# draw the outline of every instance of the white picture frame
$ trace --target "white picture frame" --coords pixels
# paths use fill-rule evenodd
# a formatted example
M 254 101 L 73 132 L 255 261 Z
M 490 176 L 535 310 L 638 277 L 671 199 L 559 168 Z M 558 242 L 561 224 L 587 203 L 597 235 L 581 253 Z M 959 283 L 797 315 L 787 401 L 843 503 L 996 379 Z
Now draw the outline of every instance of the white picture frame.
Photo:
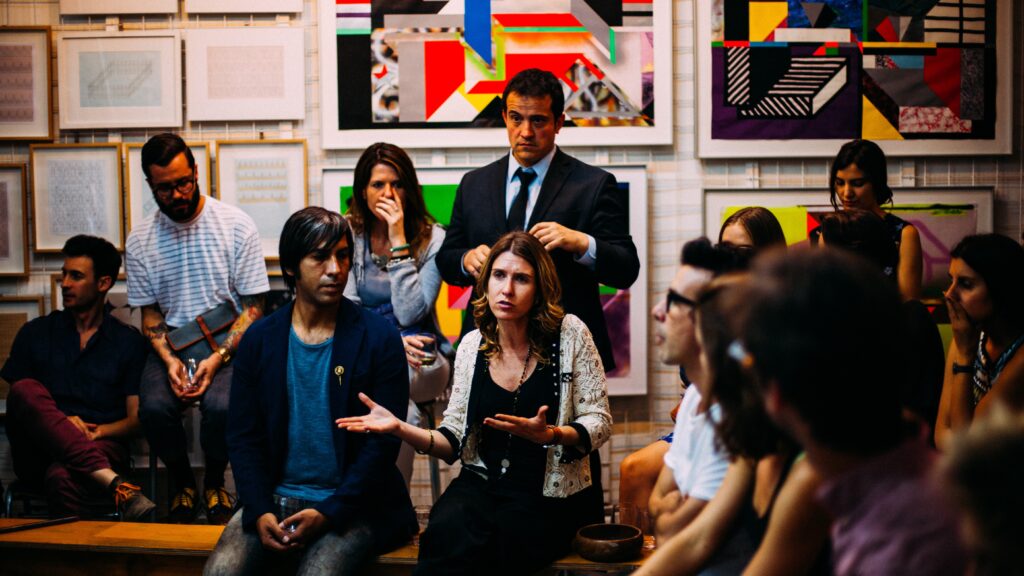
M 266 27 L 261 28 L 207 29 L 190 29 L 185 32 L 186 65 L 189 75 L 186 91 L 189 121 L 274 120 L 301 120 L 305 118 L 304 29 L 295 27 Z
M 0 238 L 0 277 L 8 277 L 25 278 L 30 274 L 30 264 L 28 234 L 26 175 L 26 168 L 24 164 L 0 164 Z
M 303 0 L 186 0 L 184 9 L 187 14 L 211 13 L 218 14 L 243 13 L 266 13 L 291 14 L 303 12 Z
M 143 143 L 129 143 L 124 145 L 125 151 L 125 187 L 126 235 L 130 233 L 135 226 L 147 219 L 158 209 L 142 169 L 141 160 Z M 209 144 L 205 142 L 188 142 L 187 144 L 192 151 L 196 164 L 197 176 L 201 194 L 211 195 L 210 160 Z
M 113 35 L 101 32 L 63 32 L 58 34 L 58 70 L 60 103 L 60 129 L 157 128 L 181 127 L 182 121 L 181 38 L 177 30 L 123 32 Z
M 307 144 L 305 139 L 282 139 L 278 140 L 257 140 L 215 141 L 217 195 L 221 201 L 239 207 L 253 218 L 259 231 L 264 254 L 269 270 L 279 260 L 278 245 L 281 231 L 286 220 L 294 212 L 308 205 Z
M 64 15 L 95 15 L 118 14 L 173 14 L 178 12 L 178 0 L 59 0 L 59 14 Z
M 712 139 L 713 98 L 719 97 L 713 93 L 712 60 L 712 30 L 721 27 L 721 0 L 695 0 L 693 4 L 695 16 L 696 102 L 697 157 L 702 158 L 832 158 L 844 143 L 854 138 L 830 139 L 791 139 L 787 140 L 753 139 Z M 997 87 L 994 99 L 997 113 L 994 139 L 924 139 L 904 140 L 874 139 L 888 156 L 982 155 L 1012 154 L 1012 133 L 1015 115 L 1020 113 L 1019 102 L 1013 101 L 1014 67 L 1014 47 L 1012 1 L 999 0 L 996 4 L 996 34 L 999 57 L 995 61 Z M 861 43 L 854 47 L 859 50 L 884 43 Z M 720 19 L 716 25 L 712 26 L 713 18 Z
M 648 337 L 648 280 L 643 268 L 638 278 L 627 292 L 618 291 L 614 297 L 628 297 L 629 336 L 628 355 L 621 355 L 629 360 L 622 363 L 618 354 L 616 359 L 620 365 L 608 377 L 609 394 L 615 396 L 646 394 L 648 381 L 647 351 Z M 620 184 L 629 185 L 629 228 L 640 262 L 647 262 L 648 230 L 647 180 L 646 167 L 642 165 L 614 165 L 600 167 L 614 174 Z M 427 196 L 434 192 L 429 189 L 433 186 L 444 187 L 445 198 L 454 198 L 454 191 L 465 173 L 473 169 L 466 167 L 423 167 L 416 170 L 417 177 Z M 339 191 L 342 187 L 352 187 L 354 169 L 329 167 L 322 170 L 322 207 L 344 214 Z M 456 320 L 448 309 L 449 296 L 447 284 L 443 284 L 436 308 L 443 333 L 451 339 L 458 336 L 461 330 L 461 319 Z M 608 328 L 615 348 L 615 335 L 623 333 L 622 326 L 615 326 L 608 317 Z M 434 214 L 442 224 L 447 224 L 451 206 L 447 214 Z M 425 197 L 428 210 L 435 200 Z
M 365 82 L 347 72 L 345 66 L 362 59 L 365 55 L 338 57 L 338 40 L 362 34 L 370 45 L 370 32 L 351 28 L 371 25 L 370 11 L 385 3 L 339 4 L 334 0 L 318 0 L 321 108 L 321 145 L 326 149 L 362 149 L 375 142 L 386 141 L 408 149 L 434 148 L 438 142 L 454 142 L 464 148 L 501 147 L 508 145 L 504 126 L 496 127 L 339 128 L 339 89 L 365 85 L 369 91 L 371 78 L 368 70 Z M 650 49 L 653 65 L 642 74 L 622 82 L 621 92 L 632 94 L 631 100 L 643 99 L 638 95 L 644 74 L 653 73 L 655 126 L 565 126 L 558 135 L 558 143 L 563 146 L 644 146 L 672 144 L 674 132 L 673 71 L 673 2 L 669 0 L 653 0 L 630 9 L 647 11 L 649 23 L 632 25 L 644 19 L 641 15 L 622 27 L 607 27 L 595 13 L 586 21 L 616 32 L 618 50 L 632 54 L 646 53 L 639 33 L 652 33 L 654 47 Z M 505 30 L 493 17 L 515 12 L 518 17 L 559 11 L 560 15 L 573 16 L 576 10 L 590 12 L 583 2 L 534 2 L 520 3 L 485 0 L 492 17 L 492 30 Z M 413 22 L 398 24 L 402 28 L 418 28 L 459 29 L 448 33 L 447 39 L 465 43 L 462 2 L 447 4 L 448 14 L 389 14 Z M 466 78 L 474 78 L 484 66 L 474 53 L 465 58 Z M 597 50 L 592 54 L 595 61 L 609 52 L 592 34 L 583 51 Z M 546 51 L 532 38 L 525 41 L 520 55 Z M 551 51 L 556 52 L 570 40 L 560 38 L 553 40 Z M 472 104 L 447 102 L 448 110 L 458 108 L 464 110 Z M 506 41 L 492 37 L 492 43 L 504 45 Z M 421 51 L 416 61 L 424 61 L 425 57 Z M 615 63 L 607 63 L 608 70 L 614 69 Z M 563 79 L 563 88 L 569 87 L 568 81 Z M 625 40 L 627 34 L 632 34 L 630 43 Z M 578 30 L 592 32 L 581 25 Z M 429 19 L 436 16 L 438 24 Z M 504 70 L 503 62 L 497 68 Z
M 5 71 L 0 77 L 0 132 L 0 141 L 12 140 L 25 141 L 51 141 L 53 137 L 53 106 L 51 84 L 52 59 L 51 28 L 46 26 L 34 27 L 0 27 L 0 66 Z
M 67 239 L 79 234 L 88 234 L 105 238 L 120 250 L 124 249 L 121 174 L 121 153 L 119 144 L 35 144 L 30 147 L 30 153 L 35 249 L 39 253 L 59 253 Z
M 994 231 L 994 191 L 992 187 L 956 186 L 958 187 L 893 188 L 894 203 L 882 207 L 913 224 L 918 229 L 922 247 L 922 286 L 924 298 L 941 298 L 941 292 L 948 284 L 949 251 L 966 234 L 986 233 Z M 828 192 L 824 190 L 774 189 L 757 190 L 745 189 L 705 189 L 704 194 L 704 232 L 710 238 L 717 240 L 721 223 L 733 209 L 749 206 L 759 206 L 771 209 L 782 225 L 788 244 L 805 242 L 812 223 L 811 216 L 817 213 L 831 213 L 834 209 L 830 204 Z

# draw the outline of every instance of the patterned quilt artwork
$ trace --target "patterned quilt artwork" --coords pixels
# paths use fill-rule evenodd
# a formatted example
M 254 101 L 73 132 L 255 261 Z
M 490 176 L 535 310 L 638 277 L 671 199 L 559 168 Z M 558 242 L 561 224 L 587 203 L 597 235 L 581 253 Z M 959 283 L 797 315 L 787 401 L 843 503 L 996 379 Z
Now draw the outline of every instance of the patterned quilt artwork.
M 940 139 L 991 139 L 995 137 L 996 105 L 996 0 L 862 0 L 778 1 L 712 0 L 712 138 L 725 140 L 774 139 L 865 139 L 882 140 Z
M 399 128 L 461 128 L 502 126 L 500 96 L 508 79 L 521 70 L 535 66 L 553 72 L 566 86 L 566 126 L 653 126 L 655 122 L 653 0 L 373 0 L 335 0 L 338 65 L 338 129 Z

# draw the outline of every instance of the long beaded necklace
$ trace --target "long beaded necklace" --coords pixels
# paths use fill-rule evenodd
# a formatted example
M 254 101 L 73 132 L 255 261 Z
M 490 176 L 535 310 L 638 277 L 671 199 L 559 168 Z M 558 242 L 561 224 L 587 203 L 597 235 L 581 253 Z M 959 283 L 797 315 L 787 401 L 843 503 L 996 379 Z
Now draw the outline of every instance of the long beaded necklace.
M 517 415 L 518 400 L 522 386 L 526 378 L 527 371 L 531 354 L 529 349 L 524 362 L 523 370 L 517 387 L 514 393 L 513 399 L 512 416 Z M 500 475 L 504 476 L 507 472 L 510 465 L 510 452 L 512 435 L 510 431 L 507 438 L 505 454 L 500 463 L 501 465 Z

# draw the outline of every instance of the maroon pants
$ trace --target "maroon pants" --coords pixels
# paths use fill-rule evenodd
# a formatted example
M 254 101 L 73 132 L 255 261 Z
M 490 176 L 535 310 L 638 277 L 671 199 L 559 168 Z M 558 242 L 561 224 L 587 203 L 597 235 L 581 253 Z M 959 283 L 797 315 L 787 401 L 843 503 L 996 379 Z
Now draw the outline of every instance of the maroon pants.
M 15 472 L 20 480 L 32 486 L 46 488 L 50 516 L 79 515 L 86 511 L 88 502 L 113 501 L 108 491 L 90 476 L 92 472 L 105 468 L 120 469 L 129 459 L 128 445 L 122 440 L 103 438 L 90 441 L 59 409 L 46 387 L 36 380 L 24 379 L 12 384 L 7 401 L 7 433 L 10 441 Z

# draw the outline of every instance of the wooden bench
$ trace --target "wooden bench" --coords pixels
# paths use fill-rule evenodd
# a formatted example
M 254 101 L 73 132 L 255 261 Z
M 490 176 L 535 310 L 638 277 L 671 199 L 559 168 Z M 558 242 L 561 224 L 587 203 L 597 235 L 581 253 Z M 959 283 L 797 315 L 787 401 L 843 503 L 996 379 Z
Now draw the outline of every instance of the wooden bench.
M 8 576 L 50 576 L 103 574 L 113 576 L 140 574 L 157 576 L 166 575 L 198 575 L 224 528 L 216 526 L 83 521 L 0 534 L 0 574 Z M 627 574 L 642 563 L 651 552 L 645 550 L 643 556 L 635 561 L 617 564 L 591 562 L 573 554 L 559 560 L 541 574 L 582 571 L 615 574 Z M 416 563 L 418 546 L 411 544 L 376 559 L 364 573 L 384 576 L 409 574 Z M 39 520 L 0 519 L 0 527 L 34 523 Z

